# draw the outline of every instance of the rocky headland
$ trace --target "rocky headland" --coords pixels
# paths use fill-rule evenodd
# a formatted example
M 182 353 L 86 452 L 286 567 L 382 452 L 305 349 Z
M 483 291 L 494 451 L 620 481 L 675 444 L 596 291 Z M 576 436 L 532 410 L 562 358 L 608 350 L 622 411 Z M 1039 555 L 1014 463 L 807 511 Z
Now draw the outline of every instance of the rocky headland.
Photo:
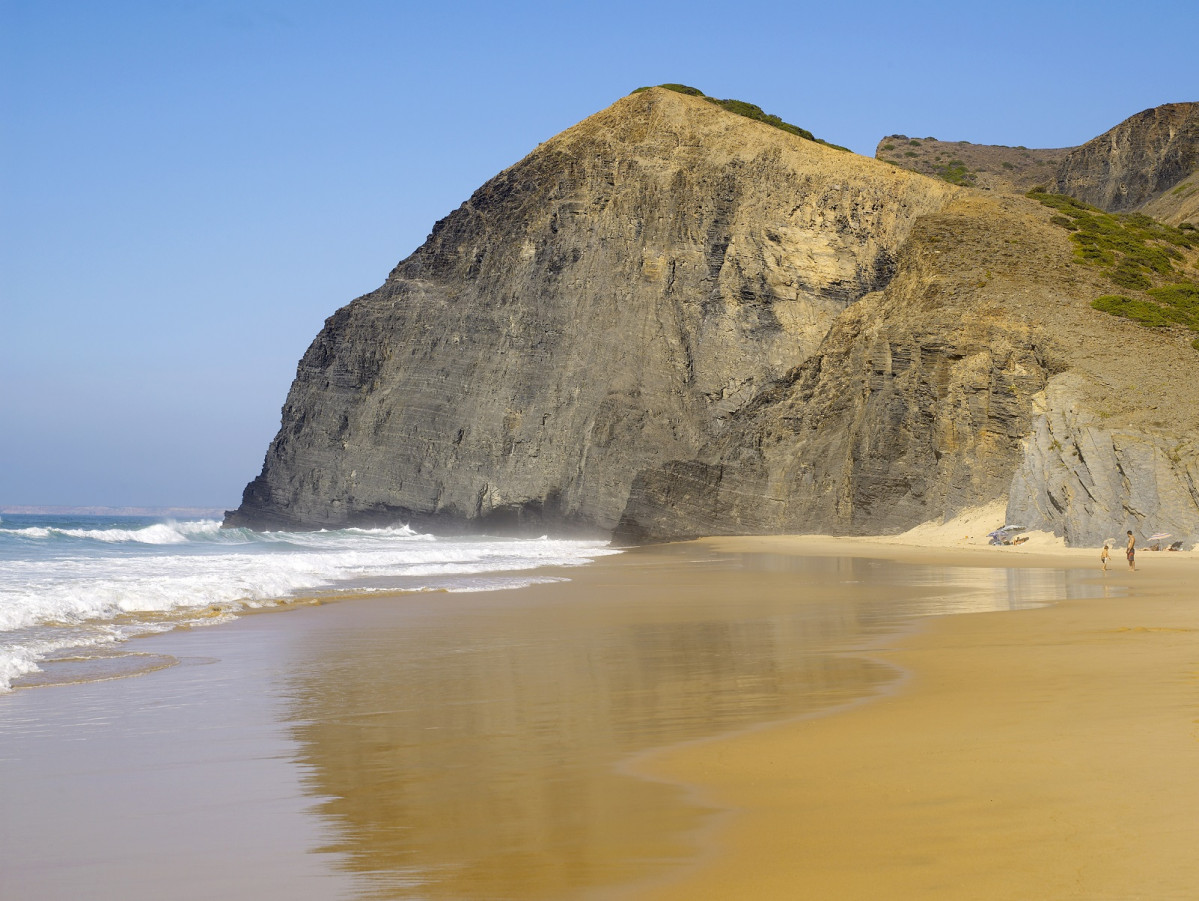
M 853 154 L 699 92 L 654 88 L 634 93 L 550 140 L 482 186 L 374 291 L 334 313 L 301 361 L 263 468 L 225 522 L 262 528 L 312 528 L 401 521 L 428 529 L 587 532 L 649 541 L 709 534 L 795 532 L 890 533 L 1002 498 L 1020 522 L 1086 543 L 1127 528 L 1199 536 L 1199 410 L 1189 388 L 1199 364 L 1182 312 L 1155 328 L 1092 306 L 1136 260 L 1085 258 L 1086 214 L 1023 195 L 1035 170 L 1039 186 L 1065 195 L 1082 183 L 1113 210 L 1136 192 L 1138 210 L 1172 202 L 1171 225 L 1194 225 L 1186 187 L 1195 181 L 1195 104 L 1177 104 L 1124 122 L 1117 162 L 1084 147 L 1045 152 L 1016 178 L 1003 153 L 980 152 L 997 174 L 980 187 Z M 1199 280 L 1193 231 L 1170 229 L 1145 239 L 1168 256 L 1165 272 L 1152 256 L 1127 303 L 1156 304 L 1160 288 L 1189 303 L 1185 286 Z

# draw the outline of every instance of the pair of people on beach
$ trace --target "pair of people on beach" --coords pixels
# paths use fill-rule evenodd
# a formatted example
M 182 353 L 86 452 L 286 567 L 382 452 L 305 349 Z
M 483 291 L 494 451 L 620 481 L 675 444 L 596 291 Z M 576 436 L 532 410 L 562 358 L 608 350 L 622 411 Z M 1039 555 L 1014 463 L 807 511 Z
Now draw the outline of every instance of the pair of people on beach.
M 1126 557 L 1128 561 L 1130 571 L 1135 571 L 1135 537 L 1130 529 L 1127 533 Z M 1105 542 L 1101 555 L 1101 563 L 1102 571 L 1106 572 L 1110 554 L 1108 544 Z

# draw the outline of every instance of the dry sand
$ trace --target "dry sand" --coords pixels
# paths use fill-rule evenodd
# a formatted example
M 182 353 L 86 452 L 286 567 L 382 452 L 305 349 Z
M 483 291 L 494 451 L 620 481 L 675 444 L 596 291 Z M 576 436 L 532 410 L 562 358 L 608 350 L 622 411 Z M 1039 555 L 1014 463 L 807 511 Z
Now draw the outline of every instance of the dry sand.
M 721 549 L 819 554 L 852 543 L 857 552 L 932 563 L 1090 567 L 1112 597 L 1067 601 L 1041 609 L 937 618 L 877 657 L 907 669 L 910 678 L 893 695 L 837 714 L 660 752 L 639 761 L 643 773 L 701 787 L 704 800 L 732 812 L 704 861 L 683 878 L 644 894 L 644 899 L 807 898 L 852 899 L 1193 899 L 1199 896 L 1199 559 L 1192 553 L 1141 552 L 1136 573 L 1130 573 L 1119 551 L 1107 576 L 1099 575 L 1097 550 L 1065 550 L 1044 539 L 1015 548 L 945 547 L 970 541 L 956 524 L 943 535 L 925 534 L 884 542 L 791 538 L 712 540 Z

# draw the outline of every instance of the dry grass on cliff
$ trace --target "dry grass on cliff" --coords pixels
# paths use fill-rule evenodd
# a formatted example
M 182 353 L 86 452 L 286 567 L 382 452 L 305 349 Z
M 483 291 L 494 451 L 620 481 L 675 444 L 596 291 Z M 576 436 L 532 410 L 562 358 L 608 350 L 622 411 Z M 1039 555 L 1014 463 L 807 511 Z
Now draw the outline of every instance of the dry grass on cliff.
M 1076 374 L 1080 399 L 1111 426 L 1160 429 L 1186 435 L 1199 430 L 1199 401 L 1189 388 L 1199 370 L 1199 354 L 1190 345 L 1190 332 L 1149 329 L 1093 308 L 1091 301 L 1113 289 L 1103 272 L 1078 260 L 1068 232 L 1051 221 L 1055 212 L 1023 196 L 964 190 L 944 211 L 926 217 L 914 234 L 912 252 L 923 255 L 934 278 L 929 290 L 951 319 L 955 306 L 1031 327 L 1056 369 Z

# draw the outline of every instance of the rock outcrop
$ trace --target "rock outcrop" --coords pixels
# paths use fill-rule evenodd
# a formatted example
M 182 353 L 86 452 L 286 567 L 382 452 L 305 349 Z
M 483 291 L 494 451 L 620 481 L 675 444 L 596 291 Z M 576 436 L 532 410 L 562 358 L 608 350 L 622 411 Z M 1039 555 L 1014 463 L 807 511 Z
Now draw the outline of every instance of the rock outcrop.
M 1025 441 L 1021 460 L 1011 487 L 1007 514 L 1012 522 L 1031 523 L 1034 528 L 1049 525 L 1073 545 L 1099 545 L 1113 537 L 1122 545 L 1124 533 L 1116 524 L 1126 524 L 1146 537 L 1147 528 L 1190 540 L 1196 529 L 1196 510 L 1199 506 L 1199 450 L 1193 433 L 1185 436 L 1140 428 L 1110 427 L 1099 414 L 1079 403 L 1074 377 L 1067 374 L 1050 381 L 1045 392 L 1036 399 L 1033 429 Z
M 264 467 L 226 522 L 261 527 L 319 527 L 402 519 L 419 525 L 609 530 L 618 522 L 635 473 L 669 460 L 689 457 L 721 430 L 728 415 L 812 354 L 841 310 L 890 281 L 899 249 L 916 219 L 946 203 L 954 189 L 729 113 L 702 99 L 656 88 L 630 96 L 553 139 L 482 187 L 458 210 L 437 224 L 426 243 L 393 271 L 383 286 L 333 315 L 301 361 Z
M 735 417 L 728 431 L 695 458 L 639 475 L 618 531 L 629 538 L 698 536 L 705 534 L 791 532 L 850 534 L 893 533 L 1005 496 L 1022 455 L 1022 440 L 1032 427 L 1033 400 L 1064 361 L 1048 330 L 1026 318 L 1055 286 L 1037 273 L 1052 270 L 1043 256 L 997 249 L 1029 226 L 1027 218 L 975 198 L 921 218 L 901 256 L 897 276 L 884 291 L 865 298 L 837 319 L 818 353 Z M 989 276 L 978 283 L 979 257 L 990 262 Z
M 1050 185 L 1051 191 L 1068 195 L 1110 212 L 1128 212 L 1136 210 L 1171 191 L 1199 169 L 1199 103 L 1174 103 L 1146 110 L 1131 117 L 1102 135 L 1072 150 L 1061 163 Z

